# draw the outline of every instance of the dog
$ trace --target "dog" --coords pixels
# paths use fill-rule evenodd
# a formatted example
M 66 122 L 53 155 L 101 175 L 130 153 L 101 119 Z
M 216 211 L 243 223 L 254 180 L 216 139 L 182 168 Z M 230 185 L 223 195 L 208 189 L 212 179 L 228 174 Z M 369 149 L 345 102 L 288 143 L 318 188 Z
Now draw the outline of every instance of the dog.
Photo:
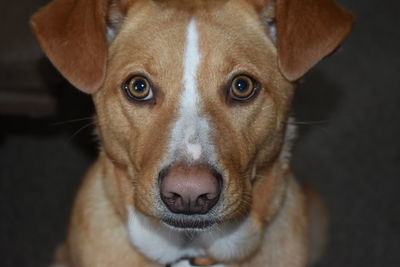
M 55 0 L 34 14 L 31 24 L 40 44 L 50 60 L 72 85 L 92 96 L 95 105 L 97 130 L 101 146 L 98 158 L 86 175 L 75 200 L 66 241 L 56 251 L 54 266 L 143 266 L 288 267 L 306 266 L 318 258 L 324 243 L 323 209 L 316 193 L 299 186 L 290 170 L 290 146 L 294 130 L 289 122 L 291 102 L 298 80 L 320 60 L 334 51 L 351 31 L 353 16 L 331 0 Z

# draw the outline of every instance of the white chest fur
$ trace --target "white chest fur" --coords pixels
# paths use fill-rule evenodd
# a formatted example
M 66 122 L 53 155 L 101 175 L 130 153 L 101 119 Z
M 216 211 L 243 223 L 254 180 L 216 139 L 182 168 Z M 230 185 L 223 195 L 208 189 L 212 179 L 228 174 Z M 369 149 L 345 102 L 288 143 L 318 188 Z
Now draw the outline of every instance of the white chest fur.
M 128 207 L 128 220 L 127 224 L 130 241 L 138 250 L 152 260 L 161 264 L 165 264 L 177 262 L 173 267 L 182 267 L 189 263 L 185 261 L 178 262 L 181 258 L 194 257 L 209 256 L 223 260 L 230 260 L 241 259 L 253 251 L 259 244 L 263 237 L 252 223 L 250 218 L 234 224 L 226 224 L 213 227 L 203 232 L 193 232 L 191 233 L 173 230 L 162 224 L 147 217 L 139 212 L 135 211 L 132 207 Z

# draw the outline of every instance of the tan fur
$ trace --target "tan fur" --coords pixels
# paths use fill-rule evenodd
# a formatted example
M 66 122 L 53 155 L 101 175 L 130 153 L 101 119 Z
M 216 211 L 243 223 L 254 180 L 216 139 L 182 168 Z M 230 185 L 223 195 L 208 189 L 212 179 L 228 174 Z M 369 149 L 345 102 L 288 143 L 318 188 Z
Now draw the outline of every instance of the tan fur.
M 315 221 L 307 212 L 307 199 L 287 168 L 280 159 L 295 81 L 320 59 L 332 51 L 347 34 L 352 23 L 351 16 L 329 0 L 304 0 L 305 8 L 301 6 L 302 1 L 224 0 L 211 1 L 175 0 L 98 1 L 84 0 L 56 0 L 33 16 L 32 23 L 41 44 L 51 60 L 68 79 L 81 90 L 92 94 L 96 109 L 99 134 L 102 146 L 100 156 L 86 176 L 75 202 L 67 239 L 56 255 L 55 263 L 65 263 L 73 266 L 162 266 L 147 259 L 130 244 L 126 227 L 127 207 L 132 207 L 158 224 L 158 176 L 167 152 L 171 127 L 179 115 L 177 111 L 180 97 L 182 93 L 183 55 L 187 25 L 192 18 L 196 20 L 201 58 L 197 75 L 198 92 L 211 128 L 210 136 L 224 180 L 223 197 L 217 213 L 227 222 L 248 218 L 252 226 L 251 231 L 258 237 L 235 258 L 227 258 L 205 248 L 208 257 L 227 266 L 249 266 L 297 267 L 305 266 L 309 260 L 309 234 L 309 220 Z M 256 97 L 245 103 L 229 102 L 226 97 L 227 84 L 235 75 L 244 73 L 253 77 L 263 86 Z M 132 103 L 121 90 L 121 86 L 131 75 L 145 75 L 154 85 L 154 104 Z M 265 16 L 269 22 L 277 20 L 278 42 L 276 46 L 266 32 Z M 108 46 L 105 36 L 106 25 L 115 32 L 115 37 Z M 304 35 L 304 29 L 314 28 Z M 312 51 L 307 47 L 312 44 Z
M 44 7 L 32 17 L 32 26 L 36 33 L 39 41 L 42 46 L 46 51 L 48 57 L 64 76 L 68 77 L 72 84 L 85 91 L 92 92 L 101 85 L 104 77 L 107 49 L 105 36 L 101 30 L 105 28 L 108 5 L 107 0 L 93 1 L 56 0 Z M 47 39 L 51 35 L 51 42 Z M 47 23 L 50 21 L 55 23 Z
M 283 20 L 277 20 L 277 24 L 279 36 L 277 45 L 279 52 L 279 61 L 281 69 L 286 77 L 290 80 L 295 80 L 302 76 L 323 57 L 332 52 L 343 39 L 347 36 L 351 29 L 353 18 L 349 12 L 343 9 L 330 0 L 277 0 L 277 17 L 281 17 Z M 325 38 L 323 34 L 328 32 L 331 38 Z M 303 31 L 303 35 L 298 33 Z
M 100 157 L 88 173 L 87 177 L 79 191 L 73 211 L 69 231 L 67 242 L 68 253 L 65 261 L 72 266 L 160 266 L 152 263 L 135 251 L 129 244 L 124 219 L 118 213 L 118 206 L 112 205 L 119 202 L 119 200 L 111 196 L 110 190 L 119 190 L 115 188 L 107 188 L 109 184 L 107 180 L 108 175 L 113 175 L 113 177 L 118 177 L 117 170 L 107 168 L 113 165 L 104 157 Z

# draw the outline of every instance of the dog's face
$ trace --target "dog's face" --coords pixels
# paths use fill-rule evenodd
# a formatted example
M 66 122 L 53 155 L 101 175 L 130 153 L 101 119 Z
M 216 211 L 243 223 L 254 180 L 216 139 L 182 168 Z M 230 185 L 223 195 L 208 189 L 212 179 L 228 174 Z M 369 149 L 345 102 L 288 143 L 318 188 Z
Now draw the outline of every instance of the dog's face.
M 99 133 L 105 155 L 125 180 L 121 190 L 126 206 L 172 229 L 197 231 L 222 222 L 236 222 L 243 218 L 252 218 L 261 230 L 274 209 L 279 209 L 279 198 L 284 192 L 284 168 L 281 155 L 285 136 L 287 116 L 295 82 L 320 59 L 333 51 L 349 32 L 352 22 L 352 16 L 329 0 L 220 0 L 216 1 L 172 0 L 167 1 L 149 0 L 92 1 L 86 0 L 56 0 L 37 13 L 31 21 L 42 46 L 51 60 L 70 82 L 83 91 L 92 94 L 96 108 Z M 254 225 L 231 237 L 247 241 L 251 231 L 259 240 L 261 235 Z M 231 259 L 244 251 L 245 244 L 239 249 L 223 253 L 216 242 L 215 257 L 225 257 Z
M 210 4 L 205 6 L 205 10 L 196 12 L 181 10 L 167 4 L 135 5 L 127 14 L 124 23 L 110 46 L 105 83 L 94 95 L 101 137 L 106 153 L 115 161 L 127 167 L 134 189 L 131 204 L 143 213 L 156 217 L 175 227 L 201 228 L 214 222 L 236 218 L 247 213 L 252 201 L 252 184 L 269 169 L 278 156 L 282 142 L 288 104 L 291 98 L 293 86 L 283 76 L 277 67 L 277 51 L 251 6 L 238 2 L 231 2 L 221 9 Z M 181 195 L 180 191 L 191 191 L 187 197 L 192 200 L 171 199 L 170 192 Z M 205 201 L 197 199 L 202 194 Z M 182 175 L 188 178 L 179 179 Z

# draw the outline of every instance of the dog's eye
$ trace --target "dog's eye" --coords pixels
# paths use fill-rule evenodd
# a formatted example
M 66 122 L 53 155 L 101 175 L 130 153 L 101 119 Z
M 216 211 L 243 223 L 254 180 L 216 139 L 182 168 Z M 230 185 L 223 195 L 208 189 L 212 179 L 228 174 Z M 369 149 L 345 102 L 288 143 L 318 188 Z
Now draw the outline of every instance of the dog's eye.
M 256 89 L 255 83 L 252 78 L 249 77 L 245 75 L 240 75 L 235 77 L 232 81 L 230 89 L 230 97 L 236 100 L 248 100 L 252 97 L 254 96 Z
M 149 100 L 153 98 L 153 92 L 149 82 L 145 77 L 141 76 L 133 76 L 128 80 L 124 83 L 123 88 L 125 91 L 128 97 L 134 100 L 139 101 L 145 101 Z

